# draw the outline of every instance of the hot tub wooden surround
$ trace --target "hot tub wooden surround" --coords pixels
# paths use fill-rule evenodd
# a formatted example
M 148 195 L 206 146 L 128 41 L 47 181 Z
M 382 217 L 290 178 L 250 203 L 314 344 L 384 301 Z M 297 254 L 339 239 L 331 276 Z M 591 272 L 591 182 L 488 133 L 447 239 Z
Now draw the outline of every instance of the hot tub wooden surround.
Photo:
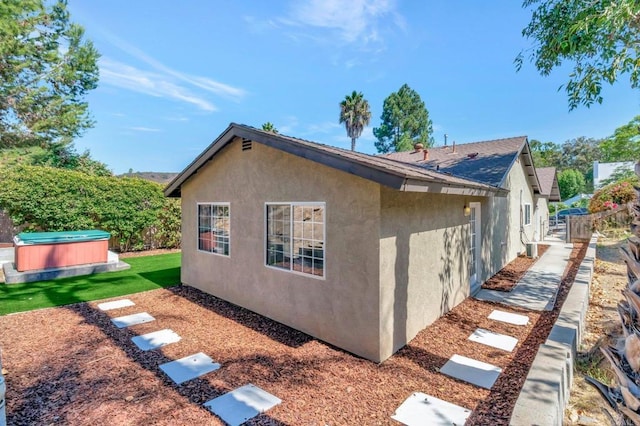
M 63 267 L 108 262 L 108 244 L 110 233 L 98 230 L 87 230 L 85 231 L 46 232 L 30 233 L 20 233 L 14 238 L 15 262 L 16 270 L 20 272 L 38 270 L 54 269 Z

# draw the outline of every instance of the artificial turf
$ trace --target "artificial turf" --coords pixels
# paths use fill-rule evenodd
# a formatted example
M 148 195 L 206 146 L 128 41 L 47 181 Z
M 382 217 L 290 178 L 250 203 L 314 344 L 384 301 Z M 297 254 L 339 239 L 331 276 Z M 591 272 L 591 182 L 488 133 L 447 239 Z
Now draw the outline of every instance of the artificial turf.
M 131 265 L 130 269 L 122 271 L 105 273 L 20 284 L 0 284 L 0 315 L 62 305 L 97 300 L 140 292 L 159 288 L 168 287 L 180 284 L 180 253 L 158 255 L 127 258 L 125 262 Z

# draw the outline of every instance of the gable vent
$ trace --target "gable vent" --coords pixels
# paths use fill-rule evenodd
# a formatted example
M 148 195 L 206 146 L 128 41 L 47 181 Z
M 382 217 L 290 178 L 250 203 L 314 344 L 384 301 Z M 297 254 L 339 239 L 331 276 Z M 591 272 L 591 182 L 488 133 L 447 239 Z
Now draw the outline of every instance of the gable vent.
M 252 141 L 247 139 L 243 139 L 242 142 L 242 151 L 252 150 Z

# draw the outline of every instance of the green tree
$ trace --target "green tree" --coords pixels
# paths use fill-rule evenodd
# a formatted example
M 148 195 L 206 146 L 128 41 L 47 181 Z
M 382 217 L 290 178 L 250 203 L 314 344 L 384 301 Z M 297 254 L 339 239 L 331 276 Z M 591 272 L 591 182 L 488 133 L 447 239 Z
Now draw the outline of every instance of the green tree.
M 574 169 L 579 171 L 584 176 L 586 183 L 586 189 L 590 191 L 593 187 L 593 162 L 601 159 L 602 154 L 600 148 L 601 139 L 596 139 L 583 137 L 579 137 L 564 142 L 561 147 L 562 153 L 560 168 L 564 170 L 569 169 Z
M 636 160 L 640 158 L 640 115 L 635 117 L 628 123 L 616 129 L 613 135 L 606 139 L 599 145 L 602 152 L 602 162 L 615 162 Z
M 262 125 L 262 130 L 265 131 L 277 134 L 278 132 L 278 131 L 274 124 L 270 122 L 267 122 Z
M 355 152 L 356 139 L 360 137 L 365 127 L 370 123 L 371 114 L 368 101 L 364 98 L 362 92 L 357 92 L 354 90 L 351 95 L 346 95 L 344 100 L 340 104 L 340 110 L 339 123 L 343 124 L 344 122 L 347 134 L 351 139 L 351 150 Z
M 543 142 L 533 139 L 528 142 L 532 151 L 535 167 L 559 167 L 561 163 L 562 152 L 560 146 L 552 142 Z
M 77 152 L 72 144 L 67 145 L 57 144 L 52 144 L 40 154 L 35 154 L 30 163 L 32 165 L 45 166 L 77 171 L 87 174 L 99 176 L 111 176 L 112 172 L 107 165 L 99 161 L 92 159 L 89 151 L 87 150 L 81 154 Z
M 567 61 L 573 64 L 573 69 L 564 88 L 567 92 L 570 111 L 580 105 L 590 106 L 595 102 L 601 103 L 603 99 L 601 93 L 603 83 L 613 84 L 621 74 L 628 74 L 632 88 L 638 88 L 640 84 L 640 3 L 636 0 L 603 0 L 595 1 L 573 0 L 524 0 L 523 8 L 533 7 L 532 20 L 523 31 L 523 35 L 537 43 L 529 51 L 520 52 L 515 61 L 517 69 L 521 69 L 526 53 L 543 77 L 549 75 L 553 69 L 560 67 Z
M 563 199 L 567 199 L 585 191 L 586 184 L 585 183 L 585 179 L 583 175 L 580 171 L 573 169 L 567 169 L 559 173 L 558 178 L 558 183 L 562 200 Z
M 94 124 L 88 113 L 88 104 L 83 100 L 87 92 L 97 87 L 99 72 L 97 62 L 99 55 L 91 42 L 83 39 L 84 31 L 81 26 L 71 23 L 66 1 L 62 0 L 52 3 L 42 0 L 5 0 L 0 3 L 0 148 L 19 146 L 47 146 L 53 144 L 65 146 Z
M 384 101 L 380 127 L 372 129 L 377 140 L 375 145 L 379 153 L 406 151 L 412 150 L 415 143 L 422 143 L 426 148 L 434 145 L 432 123 L 427 110 L 419 94 L 405 83 L 398 91 L 391 94 Z

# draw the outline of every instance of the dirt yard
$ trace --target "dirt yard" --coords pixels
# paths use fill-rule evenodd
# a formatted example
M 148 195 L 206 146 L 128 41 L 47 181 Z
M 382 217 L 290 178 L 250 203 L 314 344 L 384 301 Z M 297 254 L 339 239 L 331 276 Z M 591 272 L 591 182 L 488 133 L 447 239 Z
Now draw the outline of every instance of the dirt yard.
M 539 313 L 468 299 L 427 328 L 391 358 L 380 365 L 361 359 L 285 326 L 189 287 L 180 286 L 130 295 L 136 306 L 105 312 L 98 310 L 95 303 L 85 303 L 0 317 L 0 337 L 7 384 L 7 413 L 9 424 L 28 425 L 51 424 L 131 425 L 136 424 L 223 424 L 203 407 L 203 403 L 242 385 L 252 383 L 281 398 L 284 402 L 248 423 L 252 425 L 397 425 L 390 417 L 401 403 L 415 391 L 424 392 L 475 411 L 467 423 L 479 425 L 506 425 L 537 348 L 546 338 L 558 311 Z M 442 375 L 439 370 L 454 353 L 502 367 L 504 372 L 490 391 Z M 158 368 L 159 364 L 197 353 L 204 352 L 223 365 L 220 370 L 177 386 Z M 131 341 L 131 337 L 166 328 L 172 329 L 182 337 L 181 341 L 153 351 L 141 352 Z M 486 328 L 518 338 L 519 344 L 509 353 L 469 341 L 468 337 L 477 328 Z M 145 311 L 157 319 L 152 322 L 123 329 L 116 329 L 109 318 Z M 488 320 L 489 313 L 495 308 L 529 316 L 530 324 L 520 327 Z M 576 247 L 562 283 L 558 303 L 565 297 L 586 247 Z
M 578 355 L 578 368 L 571 391 L 569 404 L 565 413 L 565 424 L 572 425 L 592 424 L 607 425 L 611 424 L 611 417 L 605 412 L 611 409 L 594 387 L 588 384 L 583 378 L 583 374 L 587 373 L 599 380 L 606 381 L 613 377 L 609 370 L 607 361 L 603 359 L 598 349 L 599 345 L 611 342 L 619 336 L 622 332 L 616 306 L 622 298 L 620 290 L 627 285 L 626 267 L 620 254 L 620 248 L 625 242 L 626 235 L 622 233 L 615 233 L 610 236 L 598 238 L 594 276 L 590 292 L 590 304 L 587 316 L 586 330 L 580 351 Z

